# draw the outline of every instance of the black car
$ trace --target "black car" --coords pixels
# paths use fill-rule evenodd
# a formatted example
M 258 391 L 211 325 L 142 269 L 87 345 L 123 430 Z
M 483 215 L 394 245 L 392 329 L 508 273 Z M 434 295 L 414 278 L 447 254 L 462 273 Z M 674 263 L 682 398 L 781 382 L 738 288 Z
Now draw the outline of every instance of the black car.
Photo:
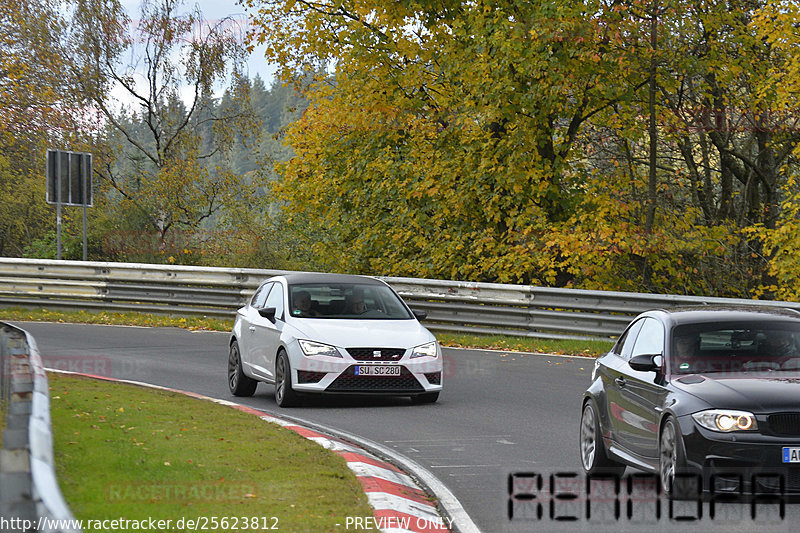
M 789 309 L 759 307 L 729 308 L 696 307 L 691 309 L 655 310 L 640 314 L 627 328 L 610 352 L 596 360 L 591 384 L 584 394 L 580 427 L 580 448 L 582 464 L 587 474 L 621 474 L 627 465 L 658 474 L 665 495 L 675 497 L 699 490 L 720 494 L 800 492 L 800 312 Z

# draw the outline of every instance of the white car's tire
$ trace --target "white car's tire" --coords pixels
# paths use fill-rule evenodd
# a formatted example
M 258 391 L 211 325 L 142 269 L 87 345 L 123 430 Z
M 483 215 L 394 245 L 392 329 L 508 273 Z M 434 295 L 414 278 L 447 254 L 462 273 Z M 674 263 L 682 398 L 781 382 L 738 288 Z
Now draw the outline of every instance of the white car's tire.
M 253 396 L 257 387 L 258 382 L 250 378 L 243 373 L 239 346 L 237 341 L 233 341 L 230 346 L 228 365 L 228 383 L 230 392 L 235 396 L 246 397 Z
M 299 397 L 292 387 L 292 372 L 288 357 L 285 351 L 281 349 L 276 360 L 275 373 L 275 398 L 277 405 L 283 408 L 296 406 L 300 404 Z

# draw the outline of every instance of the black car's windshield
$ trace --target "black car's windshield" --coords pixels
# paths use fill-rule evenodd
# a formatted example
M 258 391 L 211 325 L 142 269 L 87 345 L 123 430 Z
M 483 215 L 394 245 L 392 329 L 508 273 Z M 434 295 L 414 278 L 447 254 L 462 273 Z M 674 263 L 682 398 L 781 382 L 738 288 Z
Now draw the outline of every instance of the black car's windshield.
M 391 289 L 384 285 L 341 283 L 306 283 L 289 285 L 289 303 L 292 316 L 300 318 L 371 319 L 412 319 L 413 317 L 402 302 Z
M 682 374 L 711 373 L 739 373 L 789 371 L 800 372 L 800 325 L 795 323 L 775 321 L 754 322 L 695 324 L 678 326 L 673 330 L 671 352 L 671 369 L 673 373 Z

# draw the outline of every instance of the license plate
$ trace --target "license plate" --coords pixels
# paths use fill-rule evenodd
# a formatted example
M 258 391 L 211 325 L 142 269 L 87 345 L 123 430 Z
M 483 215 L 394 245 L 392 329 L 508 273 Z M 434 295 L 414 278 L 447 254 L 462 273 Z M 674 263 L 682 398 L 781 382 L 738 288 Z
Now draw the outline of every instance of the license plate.
M 800 447 L 783 447 L 783 463 L 800 463 Z
M 400 366 L 394 365 L 357 365 L 355 368 L 355 376 L 398 376 L 401 374 L 401 370 Z

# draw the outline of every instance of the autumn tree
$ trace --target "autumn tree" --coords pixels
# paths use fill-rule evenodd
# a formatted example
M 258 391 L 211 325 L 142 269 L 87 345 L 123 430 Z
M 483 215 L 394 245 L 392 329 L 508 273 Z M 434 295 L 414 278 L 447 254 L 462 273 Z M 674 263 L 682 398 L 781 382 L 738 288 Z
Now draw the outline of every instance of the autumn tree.
M 139 20 L 135 23 L 128 17 L 117 0 L 76 0 L 73 40 L 77 56 L 72 73 L 104 117 L 109 129 L 110 153 L 122 153 L 122 164 L 109 163 L 96 169 L 97 174 L 112 188 L 120 205 L 134 211 L 149 230 L 158 230 L 163 245 L 168 232 L 176 228 L 197 228 L 219 214 L 225 206 L 248 194 L 249 185 L 231 167 L 229 154 L 236 141 L 257 138 L 258 124 L 249 105 L 249 85 L 244 68 L 245 52 L 239 25 L 232 18 L 208 23 L 198 8 L 183 13 L 180 0 L 144 0 Z M 227 83 L 227 105 L 219 106 L 213 94 Z M 121 94 L 124 102 L 117 101 L 115 94 Z
M 584 175 L 570 163 L 581 149 L 575 144 L 582 126 L 594 116 L 610 109 L 643 80 L 632 72 L 620 76 L 615 66 L 627 53 L 622 41 L 638 29 L 602 2 L 555 5 L 549 2 L 438 3 L 318 2 L 253 2 L 257 39 L 267 43 L 269 56 L 283 64 L 285 77 L 321 64 L 335 64 L 334 77 L 315 86 L 312 107 L 287 137 L 297 155 L 283 170 L 281 188 L 291 216 L 307 226 L 325 229 L 326 241 L 313 243 L 330 268 L 387 273 L 504 281 L 563 282 L 551 259 L 537 252 L 551 225 L 568 221 L 581 197 Z
M 575 231 L 554 234 L 551 242 L 575 241 L 578 259 L 568 267 L 585 286 L 656 292 L 749 296 L 762 284 L 768 258 L 751 230 L 757 225 L 772 226 L 778 223 L 783 183 L 788 179 L 779 169 L 792 164 L 791 151 L 798 138 L 792 114 L 784 112 L 774 95 L 760 89 L 787 65 L 786 54 L 759 37 L 753 22 L 759 4 L 660 0 L 656 47 L 629 40 L 629 45 L 640 49 L 630 67 L 642 72 L 655 63 L 657 96 L 652 114 L 648 95 L 643 89 L 633 93 L 631 99 L 616 105 L 614 115 L 595 117 L 581 140 L 590 167 L 603 181 L 592 186 L 591 201 L 578 209 L 577 227 L 595 226 L 596 231 Z M 656 184 L 657 200 L 653 227 L 642 223 L 642 207 L 652 199 L 651 185 Z M 646 124 L 653 115 L 657 123 L 656 166 Z M 630 6 L 644 26 L 648 23 L 649 2 Z
M 84 108 L 80 90 L 69 75 L 65 75 L 71 63 L 67 20 L 62 2 L 53 0 L 10 0 L 0 3 L 0 255 L 21 256 L 27 244 L 43 235 L 55 226 L 55 216 L 45 202 L 44 158 L 48 148 L 81 149 L 88 146 L 99 125 L 91 111 Z
M 773 173 L 784 178 L 782 183 L 773 192 L 780 202 L 780 209 L 774 221 L 768 221 L 756 228 L 755 233 L 763 240 L 769 263 L 768 273 L 773 277 L 762 289 L 782 299 L 797 301 L 800 297 L 800 177 L 798 173 L 797 161 L 800 156 L 800 97 L 800 36 L 797 31 L 800 20 L 800 7 L 797 3 L 771 0 L 755 13 L 753 24 L 758 36 L 782 61 L 767 64 L 766 75 L 757 87 L 756 96 L 763 100 L 775 102 L 761 117 L 771 126 L 770 130 L 776 130 L 785 138 L 791 139 L 793 143 L 771 144 L 769 154 L 778 148 L 782 157 L 776 158 Z
M 767 81 L 791 70 L 788 52 L 758 33 L 754 21 L 761 3 L 694 0 L 642 0 L 631 2 L 407 2 L 386 4 L 364 0 L 328 2 L 251 1 L 255 42 L 264 42 L 286 77 L 319 65 L 333 65 L 332 74 L 311 88 L 312 106 L 286 137 L 297 155 L 281 168 L 282 180 L 276 189 L 284 198 L 288 219 L 305 231 L 320 268 L 392 274 L 644 291 L 745 296 L 758 288 L 768 259 L 753 228 L 775 228 L 788 212 L 782 200 L 798 137 Z
M 780 215 L 781 191 L 787 176 L 780 170 L 790 163 L 791 153 L 798 140 L 795 117 L 786 113 L 774 95 L 762 90 L 787 63 L 786 54 L 760 37 L 753 22 L 760 5 L 752 2 L 672 2 L 661 2 L 658 90 L 660 196 L 659 207 L 663 216 L 658 232 L 669 235 L 669 239 L 654 239 L 660 248 L 643 256 L 651 282 L 641 287 L 645 290 L 681 290 L 695 294 L 748 295 L 762 284 L 767 257 L 750 229 L 756 224 L 774 229 Z M 634 174 L 644 166 L 647 152 L 637 141 L 636 100 L 634 105 L 620 111 L 629 126 L 616 132 L 621 146 Z

